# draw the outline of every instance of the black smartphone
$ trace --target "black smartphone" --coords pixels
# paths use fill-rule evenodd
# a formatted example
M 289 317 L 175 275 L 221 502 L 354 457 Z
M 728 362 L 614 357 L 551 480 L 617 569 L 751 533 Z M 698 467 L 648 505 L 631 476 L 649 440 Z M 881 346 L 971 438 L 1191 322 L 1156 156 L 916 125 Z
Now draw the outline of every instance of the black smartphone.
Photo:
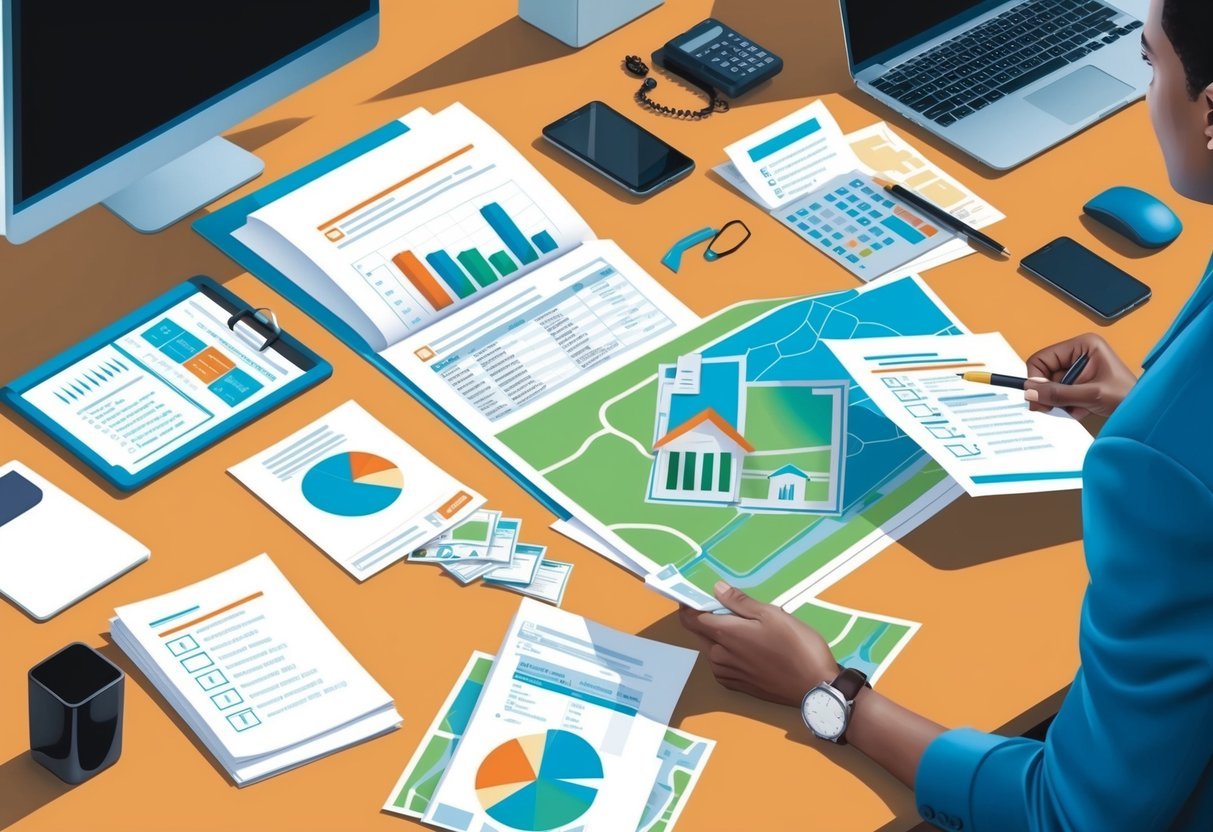
M 694 168 L 693 160 L 601 101 L 594 101 L 546 126 L 543 130 L 544 138 L 630 192 L 642 196 L 656 192 L 690 173 Z
M 1024 270 L 1053 287 L 1104 321 L 1115 320 L 1146 302 L 1152 295 L 1150 287 L 1089 250 L 1070 238 L 1061 237 L 1023 259 L 1021 265 Z

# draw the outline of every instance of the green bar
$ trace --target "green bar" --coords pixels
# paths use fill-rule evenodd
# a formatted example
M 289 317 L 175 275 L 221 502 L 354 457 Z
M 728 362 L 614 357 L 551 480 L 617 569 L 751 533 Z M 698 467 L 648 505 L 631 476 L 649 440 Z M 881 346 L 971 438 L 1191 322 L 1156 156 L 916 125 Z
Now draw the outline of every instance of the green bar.
M 518 267 L 506 252 L 500 251 L 489 256 L 489 261 L 503 277 L 517 271 Z
M 685 458 L 682 488 L 686 491 L 693 491 L 695 487 L 695 472 L 696 452 L 685 452 Z
M 679 467 L 679 460 L 680 454 L 677 452 L 672 452 L 668 454 L 669 462 L 667 474 L 666 490 L 673 490 L 677 488 Z
M 497 281 L 497 275 L 477 249 L 472 249 L 458 253 L 457 258 L 481 288 L 485 288 Z
M 704 454 L 703 469 L 701 477 L 701 491 L 711 491 L 713 480 L 714 456 L 710 454 Z
M 727 492 L 731 491 L 731 478 L 732 456 L 730 453 L 721 453 L 721 465 L 719 475 L 719 491 L 723 492 Z

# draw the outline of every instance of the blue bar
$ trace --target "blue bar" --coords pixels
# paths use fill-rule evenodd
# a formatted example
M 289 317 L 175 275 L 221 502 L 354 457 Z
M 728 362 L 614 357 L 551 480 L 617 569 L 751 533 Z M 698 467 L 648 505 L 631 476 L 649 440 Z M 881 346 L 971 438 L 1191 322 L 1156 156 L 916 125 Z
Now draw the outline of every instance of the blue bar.
M 918 423 L 925 426 L 931 426 L 935 425 L 948 424 L 948 420 L 934 420 L 932 421 L 927 421 Z
M 909 366 L 922 365 L 924 366 L 937 363 L 943 364 L 950 363 L 966 363 L 970 360 L 965 357 L 957 357 L 953 358 L 939 358 L 921 359 L 914 361 L 901 361 L 879 362 L 878 366 L 884 367 L 889 366 Z
M 820 130 L 820 124 L 817 119 L 813 118 L 782 133 L 760 144 L 749 150 L 748 154 L 752 162 L 757 162 L 775 153 Z
M 1077 479 L 1082 477 L 1082 471 L 1071 471 L 1067 472 L 1048 472 L 993 475 L 985 475 L 975 476 L 970 479 L 976 484 L 995 484 L 1044 480 Z
M 532 241 L 536 245 L 543 254 L 549 253 L 559 248 L 557 243 L 548 231 L 544 230 L 530 237 Z
M 149 626 L 154 628 L 185 615 L 199 610 L 200 606 L 196 605 L 189 608 L 157 620 L 150 623 Z
M 921 358 L 930 358 L 937 357 L 939 353 L 913 353 L 909 354 L 895 354 L 887 355 L 865 356 L 864 361 L 876 361 L 896 359 Z
M 892 215 L 884 217 L 881 221 L 884 226 L 900 236 L 908 242 L 915 245 L 925 240 L 925 236 L 915 229 L 909 224 L 897 217 Z
M 974 394 L 958 396 L 942 397 L 938 398 L 938 402 L 946 402 L 968 400 L 973 400 L 993 398 L 998 399 L 1007 398 L 1002 394 L 998 394 L 989 393 L 985 394 Z
M 601 707 L 631 716 L 637 715 L 637 710 L 615 701 L 590 695 L 578 690 L 574 690 L 544 679 L 535 677 L 516 671 L 513 677 L 515 681 L 523 682 L 545 690 L 565 695 L 571 698 L 597 705 Z
M 466 298 L 475 293 L 476 288 L 450 256 L 444 251 L 438 251 L 426 256 L 426 260 L 435 270 L 451 290 L 455 292 L 460 299 Z
M 494 202 L 486 205 L 480 211 L 482 215 L 503 242 L 523 265 L 535 262 L 539 257 L 527 239 L 501 206 Z

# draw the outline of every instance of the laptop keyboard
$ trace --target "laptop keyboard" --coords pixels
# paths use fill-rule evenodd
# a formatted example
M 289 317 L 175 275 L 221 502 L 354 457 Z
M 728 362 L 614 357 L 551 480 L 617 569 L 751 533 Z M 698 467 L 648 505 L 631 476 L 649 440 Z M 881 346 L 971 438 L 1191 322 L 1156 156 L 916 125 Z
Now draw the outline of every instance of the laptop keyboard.
M 1098 50 L 1143 26 L 1137 19 L 1121 27 L 1113 21 L 1124 14 L 1095 0 L 1030 0 L 898 66 L 874 81 L 873 86 L 942 126 L 948 126 Z

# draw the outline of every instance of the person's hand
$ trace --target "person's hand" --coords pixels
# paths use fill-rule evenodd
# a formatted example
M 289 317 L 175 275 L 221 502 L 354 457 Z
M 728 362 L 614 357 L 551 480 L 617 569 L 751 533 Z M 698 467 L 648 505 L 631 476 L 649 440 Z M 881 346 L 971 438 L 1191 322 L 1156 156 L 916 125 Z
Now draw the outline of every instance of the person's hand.
M 1055 407 L 1061 407 L 1079 420 L 1092 413 L 1104 417 L 1110 416 L 1137 382 L 1137 377 L 1117 355 L 1102 337 L 1089 333 L 1043 348 L 1027 360 L 1029 379 L 1024 393 L 1032 411 L 1047 411 Z M 1059 381 L 1084 352 L 1088 357 L 1088 363 L 1072 385 L 1061 385 Z
M 811 688 L 824 681 L 831 681 L 839 674 L 839 667 L 824 640 L 817 632 L 779 607 L 758 602 L 739 590 L 721 582 L 716 585 L 715 595 L 734 615 L 704 613 L 685 607 L 679 612 L 683 625 L 700 639 L 702 651 L 718 681 L 727 688 L 781 704 L 799 706 L 804 696 Z

